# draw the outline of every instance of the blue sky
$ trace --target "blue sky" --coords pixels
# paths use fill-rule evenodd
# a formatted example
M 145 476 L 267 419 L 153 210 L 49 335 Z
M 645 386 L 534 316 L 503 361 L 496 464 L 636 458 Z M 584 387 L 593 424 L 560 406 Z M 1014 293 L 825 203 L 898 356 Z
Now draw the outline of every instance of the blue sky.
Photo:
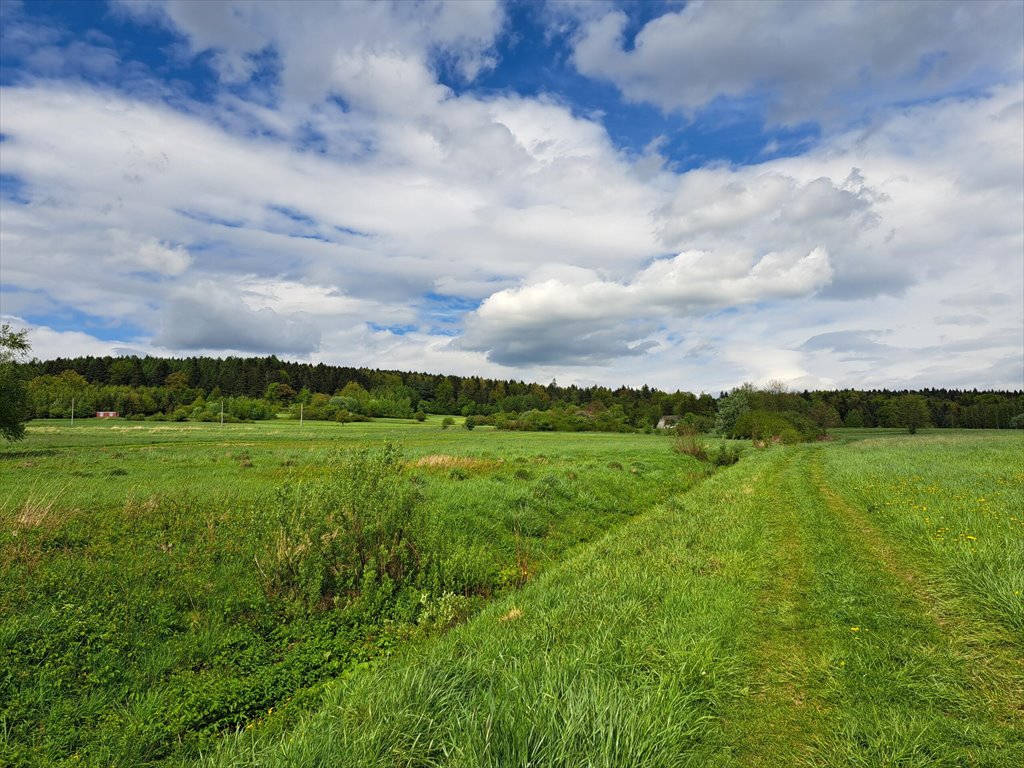
M 289 359 L 574 383 L 631 384 L 716 392 L 749 381 L 781 380 L 794 387 L 1024 387 L 1024 3 L 518 2 L 19 2 L 3 1 L 0 15 L 0 315 L 31 333 L 35 354 L 275 354 Z

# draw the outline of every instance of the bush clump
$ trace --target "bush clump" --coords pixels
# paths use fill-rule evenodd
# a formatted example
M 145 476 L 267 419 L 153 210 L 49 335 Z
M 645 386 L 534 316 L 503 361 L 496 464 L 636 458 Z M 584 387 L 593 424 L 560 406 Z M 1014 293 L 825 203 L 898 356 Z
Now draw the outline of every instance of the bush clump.
M 738 448 L 734 446 L 728 446 L 723 443 L 718 446 L 717 450 L 708 455 L 708 460 L 715 466 L 729 466 L 737 463 L 740 458 L 740 452 Z
M 788 411 L 778 412 L 757 409 L 746 411 L 736 421 L 729 436 L 738 439 L 751 439 L 756 442 L 766 444 L 771 442 L 789 444 L 815 440 L 820 433 L 818 426 L 802 413 Z
M 415 576 L 419 566 L 419 553 L 415 541 L 420 526 L 419 499 L 414 486 L 404 477 L 404 463 L 397 448 L 389 443 L 376 450 L 360 449 L 338 459 L 335 473 L 328 480 L 306 484 L 289 484 L 278 490 L 276 507 L 253 527 L 263 543 L 255 562 L 267 597 L 280 595 L 303 601 L 310 607 L 333 605 L 352 597 L 391 592 Z

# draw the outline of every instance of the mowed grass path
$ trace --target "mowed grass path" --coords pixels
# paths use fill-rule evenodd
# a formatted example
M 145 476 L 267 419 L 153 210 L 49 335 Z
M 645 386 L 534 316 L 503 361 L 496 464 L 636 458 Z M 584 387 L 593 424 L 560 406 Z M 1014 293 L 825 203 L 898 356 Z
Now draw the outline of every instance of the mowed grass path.
M 622 527 L 517 593 L 494 603 L 469 623 L 386 667 L 357 674 L 336 685 L 322 709 L 292 731 L 255 728 L 228 741 L 207 765 L 316 766 L 1018 766 L 1024 764 L 1024 648 L 1021 629 L 1020 563 L 1024 553 L 1024 454 L 1019 436 L 960 436 L 773 449 L 756 455 Z

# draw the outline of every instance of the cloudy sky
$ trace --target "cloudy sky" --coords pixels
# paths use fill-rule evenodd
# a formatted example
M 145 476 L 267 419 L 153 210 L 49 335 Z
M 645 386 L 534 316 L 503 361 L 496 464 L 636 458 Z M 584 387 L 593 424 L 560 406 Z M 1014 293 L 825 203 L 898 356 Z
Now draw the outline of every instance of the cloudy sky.
M 259 355 L 342 364 L 583 384 L 640 385 L 716 393 L 745 381 L 783 380 L 796 387 L 1024 387 L 1024 2 L 525 2 L 190 2 L 186 1 L 2 3 L 0 18 L 0 315 L 30 333 L 39 358 L 84 354 Z

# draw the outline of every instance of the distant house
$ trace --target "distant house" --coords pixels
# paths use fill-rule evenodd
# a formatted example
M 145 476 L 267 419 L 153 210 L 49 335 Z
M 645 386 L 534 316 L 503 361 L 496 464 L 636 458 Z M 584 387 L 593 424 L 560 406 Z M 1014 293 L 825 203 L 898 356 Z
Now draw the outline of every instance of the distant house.
M 95 415 L 97 419 L 98 418 L 117 418 L 119 415 L 119 413 L 115 411 L 97 411 Z
M 657 429 L 669 429 L 674 427 L 680 419 L 680 416 L 672 415 L 668 415 L 661 418 L 657 424 Z

